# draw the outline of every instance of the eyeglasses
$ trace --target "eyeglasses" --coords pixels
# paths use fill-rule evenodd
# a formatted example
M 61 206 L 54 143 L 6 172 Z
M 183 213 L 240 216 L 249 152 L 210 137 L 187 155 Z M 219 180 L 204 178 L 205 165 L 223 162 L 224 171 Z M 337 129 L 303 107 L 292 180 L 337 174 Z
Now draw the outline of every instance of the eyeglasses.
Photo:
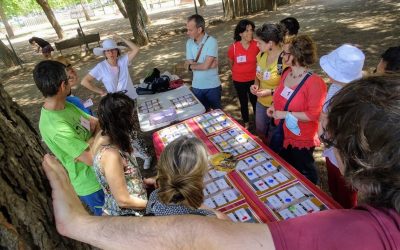
M 291 53 L 289 52 L 282 51 L 282 56 L 291 55 Z
M 319 138 L 320 138 L 321 142 L 327 147 L 336 147 L 336 141 L 330 138 L 329 139 L 329 135 L 328 132 L 324 129 L 322 134 L 321 134 Z

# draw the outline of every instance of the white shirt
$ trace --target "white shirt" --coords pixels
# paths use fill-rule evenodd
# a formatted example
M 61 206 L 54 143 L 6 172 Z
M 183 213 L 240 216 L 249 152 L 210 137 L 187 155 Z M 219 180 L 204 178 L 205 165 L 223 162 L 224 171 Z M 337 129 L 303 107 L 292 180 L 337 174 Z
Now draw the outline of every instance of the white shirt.
M 128 69 L 129 63 L 127 54 L 119 57 L 117 61 L 118 66 L 117 70 L 113 69 L 111 65 L 105 60 L 97 64 L 89 73 L 93 77 L 98 81 L 102 81 L 108 93 L 112 93 L 120 91 L 127 90 L 127 95 L 132 99 L 136 99 L 137 97 L 136 89 L 133 85 Z

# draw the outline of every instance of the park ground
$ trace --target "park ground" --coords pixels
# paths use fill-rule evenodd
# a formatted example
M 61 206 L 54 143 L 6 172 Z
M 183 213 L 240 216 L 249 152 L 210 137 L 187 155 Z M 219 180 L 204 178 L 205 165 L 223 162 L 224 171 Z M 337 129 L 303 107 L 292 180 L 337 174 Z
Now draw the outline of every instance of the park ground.
M 400 15 L 400 2 L 395 0 L 301 0 L 293 4 L 280 6 L 276 12 L 270 12 L 266 11 L 243 17 L 254 21 L 257 27 L 266 22 L 277 22 L 286 16 L 295 16 L 299 21 L 301 26 L 300 33 L 308 34 L 316 41 L 319 56 L 323 55 L 344 43 L 353 43 L 363 50 L 366 55 L 365 70 L 369 71 L 375 67 L 379 61 L 380 55 L 387 47 L 400 45 L 400 27 L 397 22 Z M 148 31 L 151 41 L 149 45 L 142 48 L 130 69 L 135 84 L 155 67 L 159 68 L 162 72 L 167 70 L 173 72 L 176 65 L 184 60 L 185 44 L 187 37 L 184 30 L 186 17 L 194 13 L 194 7 L 186 6 L 150 14 L 152 22 L 148 27 Z M 0 68 L 1 81 L 6 90 L 21 107 L 36 129 L 39 120 L 40 110 L 43 99 L 32 80 L 32 70 L 35 64 L 42 60 L 41 55 L 33 53 L 27 41 L 33 35 L 42 37 L 51 42 L 58 41 L 55 32 L 49 27 L 42 27 L 31 32 L 18 34 L 12 41 L 17 53 L 25 63 L 23 70 L 18 67 L 10 69 Z M 220 77 L 223 84 L 223 95 L 222 99 L 224 110 L 240 121 L 239 103 L 230 80 L 230 72 L 227 59 L 227 49 L 233 40 L 233 30 L 238 20 L 224 20 L 221 3 L 215 3 L 199 9 L 199 13 L 205 17 L 207 24 L 207 32 L 217 38 L 219 45 L 219 59 Z M 120 15 L 107 15 L 82 22 L 83 30 L 87 33 L 99 32 L 102 39 L 113 37 L 114 32 L 128 38 L 132 35 L 129 22 Z M 78 47 L 63 52 L 72 62 L 81 78 L 102 59 L 82 52 Z M 321 174 L 321 188 L 327 192 L 326 173 L 324 166 L 324 160 L 321 156 L 321 149 L 317 149 L 315 155 Z M 92 98 L 95 103 L 94 111 L 100 98 L 92 94 L 83 87 L 79 86 L 72 92 L 83 99 Z M 66 33 L 66 38 L 75 37 L 77 24 L 71 22 L 62 26 Z M 323 75 L 317 62 L 311 69 Z M 151 133 L 142 135 L 150 139 Z M 154 169 L 146 174 L 153 173 Z

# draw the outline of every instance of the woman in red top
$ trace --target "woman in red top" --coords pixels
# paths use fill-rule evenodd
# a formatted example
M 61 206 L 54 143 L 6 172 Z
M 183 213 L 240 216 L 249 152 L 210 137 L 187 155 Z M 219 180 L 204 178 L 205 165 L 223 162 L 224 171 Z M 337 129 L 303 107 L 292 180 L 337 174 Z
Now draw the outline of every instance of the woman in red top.
M 235 28 L 234 37 L 235 42 L 231 44 L 228 50 L 228 57 L 230 66 L 232 70 L 232 77 L 235 89 L 236 89 L 239 99 L 241 110 L 242 119 L 247 129 L 248 127 L 249 118 L 248 101 L 249 99 L 253 108 L 253 112 L 255 112 L 257 97 L 250 92 L 250 86 L 254 84 L 256 73 L 256 63 L 257 65 L 256 57 L 259 52 L 256 42 L 253 39 L 253 34 L 255 27 L 254 22 L 244 19 L 239 22 Z
M 267 110 L 267 114 L 275 119 L 277 125 L 281 119 L 286 119 L 283 126 L 284 132 L 284 147 L 278 154 L 316 185 L 318 182 L 318 174 L 314 162 L 313 154 L 314 148 L 320 144 L 317 133 L 319 116 L 326 96 L 327 88 L 321 77 L 315 74 L 311 74 L 289 104 L 288 111 L 284 111 L 285 104 L 293 92 L 309 71 L 308 66 L 312 64 L 316 61 L 316 46 L 309 36 L 304 35 L 293 38 L 291 44 L 285 44 L 283 52 L 284 56 L 283 60 L 286 65 L 290 66 L 283 74 L 279 85 L 275 92 L 273 100 L 274 106 Z M 289 131 L 288 127 L 292 128 Z

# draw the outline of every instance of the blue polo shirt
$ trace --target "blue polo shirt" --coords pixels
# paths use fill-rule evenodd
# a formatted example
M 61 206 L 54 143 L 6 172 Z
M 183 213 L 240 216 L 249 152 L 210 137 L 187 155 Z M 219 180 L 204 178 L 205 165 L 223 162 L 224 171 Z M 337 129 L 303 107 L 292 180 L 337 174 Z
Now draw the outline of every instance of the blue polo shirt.
M 201 64 L 205 62 L 207 56 L 214 57 L 218 59 L 218 45 L 217 41 L 214 37 L 210 36 L 206 33 L 205 33 L 200 44 L 198 44 L 192 39 L 188 39 L 186 46 L 186 60 L 195 60 L 202 43 L 204 45 L 198 60 L 197 63 Z M 193 70 L 193 76 L 192 87 L 200 89 L 207 89 L 219 87 L 221 84 L 218 73 L 218 67 L 213 69 L 203 70 Z M 210 37 L 207 39 L 208 35 Z

